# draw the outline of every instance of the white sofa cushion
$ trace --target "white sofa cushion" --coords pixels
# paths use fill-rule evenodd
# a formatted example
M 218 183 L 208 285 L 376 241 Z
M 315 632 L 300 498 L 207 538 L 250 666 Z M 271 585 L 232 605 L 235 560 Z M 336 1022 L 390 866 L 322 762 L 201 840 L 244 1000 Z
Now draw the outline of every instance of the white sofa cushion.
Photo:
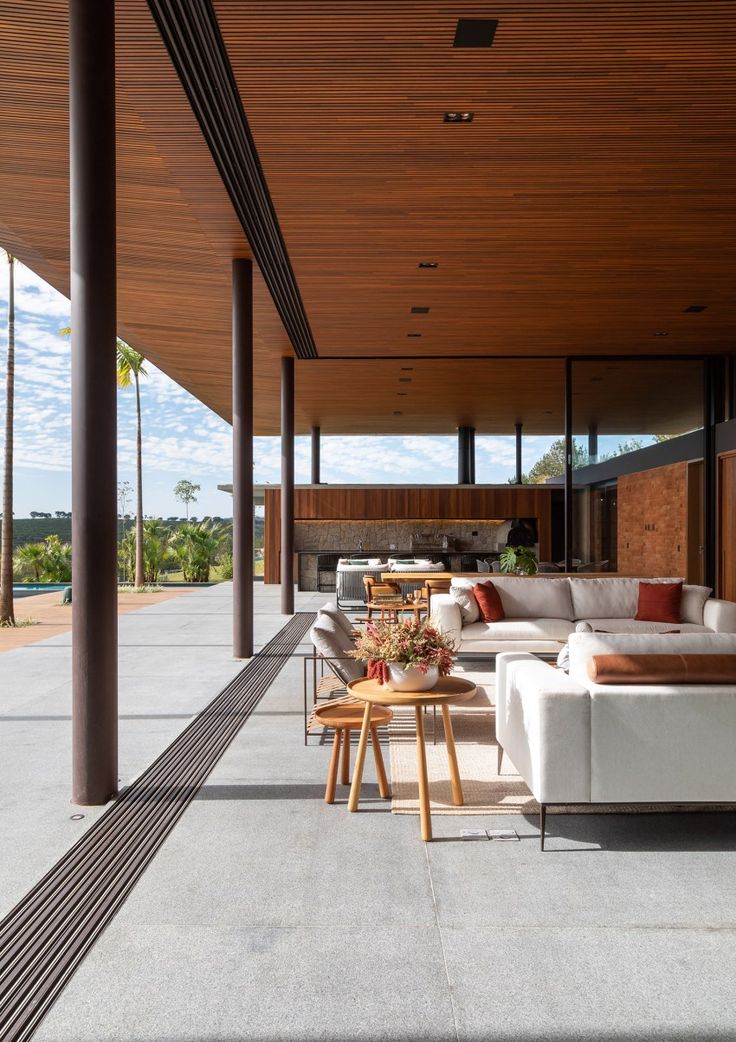
M 570 656 L 570 676 L 591 687 L 587 672 L 587 662 L 592 655 L 614 653 L 681 653 L 736 653 L 736 634 L 716 633 L 699 631 L 679 634 L 641 634 L 571 633 L 569 638 Z
M 681 610 L 681 619 L 683 623 L 704 624 L 704 606 L 712 591 L 709 587 L 685 584 L 682 591 Z
M 441 572 L 445 571 L 445 565 L 441 562 L 419 561 L 415 561 L 406 565 L 396 561 L 390 561 L 388 570 L 392 571 L 409 573 L 414 572 Z
M 545 618 L 507 618 L 498 622 L 479 622 L 462 627 L 462 639 L 464 644 L 480 640 L 539 640 L 566 641 L 574 628 L 574 623 L 566 619 Z
M 593 618 L 633 618 L 637 611 L 639 579 L 626 578 L 608 578 L 604 579 L 594 578 L 570 578 L 570 587 L 575 619 L 586 620 Z
M 696 632 L 701 633 L 711 632 L 706 627 L 692 623 L 666 623 L 638 620 L 631 618 L 602 618 L 581 620 L 590 624 L 593 630 L 612 633 L 650 634 L 668 634 Z
M 332 602 L 328 602 L 319 609 L 318 616 L 327 616 L 333 619 L 338 626 L 343 629 L 348 637 L 352 638 L 354 628 L 353 624 L 347 615 Z
M 506 617 L 515 619 L 548 617 L 558 619 L 574 619 L 568 578 L 522 577 L 500 575 L 487 581 L 492 581 L 499 593 Z M 476 580 L 460 579 L 452 579 L 451 587 L 470 587 L 476 584 Z
M 647 579 L 629 578 L 592 578 L 586 579 L 573 577 L 569 579 L 575 619 L 627 618 L 633 619 L 637 611 L 640 582 L 654 583 L 682 581 L 672 577 Z M 681 618 L 683 622 L 703 625 L 703 607 L 711 591 L 708 587 L 684 584 L 681 605 Z
M 468 586 L 451 585 L 450 591 L 450 595 L 455 604 L 459 607 L 461 615 L 463 626 L 466 626 L 478 622 L 480 615 L 479 606 L 472 592 L 472 587 Z

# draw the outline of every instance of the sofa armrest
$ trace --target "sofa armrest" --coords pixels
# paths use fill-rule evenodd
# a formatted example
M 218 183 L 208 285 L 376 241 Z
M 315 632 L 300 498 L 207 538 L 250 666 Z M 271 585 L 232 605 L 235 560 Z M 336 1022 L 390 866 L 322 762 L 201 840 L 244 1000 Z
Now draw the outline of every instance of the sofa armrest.
M 497 656 L 496 736 L 539 803 L 570 803 L 590 801 L 591 763 L 590 696 L 587 688 L 561 671 L 553 668 L 531 654 L 504 653 Z
M 456 650 L 459 650 L 461 641 L 462 619 L 460 608 L 449 594 L 434 594 L 431 599 L 431 611 L 430 620 L 435 627 L 453 640 Z
M 717 633 L 736 633 L 736 602 L 710 598 L 704 603 L 703 625 Z

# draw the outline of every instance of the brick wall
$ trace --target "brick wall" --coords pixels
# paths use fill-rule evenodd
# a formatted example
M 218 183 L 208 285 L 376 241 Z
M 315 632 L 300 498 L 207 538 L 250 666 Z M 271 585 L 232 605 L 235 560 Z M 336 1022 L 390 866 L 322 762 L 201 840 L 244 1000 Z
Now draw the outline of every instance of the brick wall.
M 688 464 L 683 462 L 620 477 L 618 481 L 617 509 L 618 515 L 618 570 L 623 573 L 657 576 L 688 576 L 687 534 L 688 530 L 688 501 L 687 486 Z

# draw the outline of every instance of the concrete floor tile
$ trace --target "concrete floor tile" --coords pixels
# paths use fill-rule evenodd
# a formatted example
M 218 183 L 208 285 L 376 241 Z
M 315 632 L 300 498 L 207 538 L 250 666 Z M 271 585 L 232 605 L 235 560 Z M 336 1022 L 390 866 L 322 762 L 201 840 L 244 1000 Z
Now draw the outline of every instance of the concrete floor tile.
M 684 930 L 642 929 L 510 929 L 448 927 L 441 930 L 461 1042 L 560 1040 L 601 1040 L 625 1042 L 657 1040 L 702 1042 L 736 1037 L 736 992 L 732 986 L 736 965 L 736 933 L 723 934 L 702 929 Z
M 329 1042 L 372 1042 L 414 1040 L 442 1042 L 456 1037 L 438 932 L 378 925 L 368 929 L 340 925 L 327 929 L 270 929 L 122 927 L 114 923 L 82 966 L 34 1037 L 37 1042 L 190 1042 L 201 1039 L 210 1042 L 276 1042 L 283 1039 Z

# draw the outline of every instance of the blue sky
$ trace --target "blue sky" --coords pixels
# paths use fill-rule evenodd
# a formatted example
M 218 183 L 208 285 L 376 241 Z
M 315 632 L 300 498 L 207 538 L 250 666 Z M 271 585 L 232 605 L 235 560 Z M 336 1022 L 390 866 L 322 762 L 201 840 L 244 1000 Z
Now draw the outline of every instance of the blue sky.
M 57 332 L 70 324 L 70 303 L 23 265 L 16 264 L 16 403 L 14 488 L 16 517 L 27 517 L 31 510 L 50 511 L 71 509 L 70 453 L 70 343 Z M 216 487 L 231 478 L 231 427 L 149 363 L 147 379 L 142 382 L 144 485 L 144 513 L 166 517 L 184 513 L 172 494 L 175 483 L 183 477 L 202 486 L 192 514 L 231 516 L 231 498 Z M 322 448 L 322 480 L 333 483 L 453 483 L 457 474 L 456 437 L 415 436 L 409 437 L 324 437 Z M 514 437 L 476 436 L 476 477 L 479 482 L 502 483 L 513 475 L 515 463 Z M 118 392 L 118 479 L 135 482 L 135 407 L 133 391 Z M 280 459 L 278 438 L 255 438 L 255 481 L 278 483 Z M 4 372 L 7 326 L 7 265 L 3 256 L 0 266 L 0 353 Z M 523 469 L 527 470 L 554 439 L 528 436 L 524 441 Z M 296 439 L 296 482 L 309 481 L 309 438 Z

